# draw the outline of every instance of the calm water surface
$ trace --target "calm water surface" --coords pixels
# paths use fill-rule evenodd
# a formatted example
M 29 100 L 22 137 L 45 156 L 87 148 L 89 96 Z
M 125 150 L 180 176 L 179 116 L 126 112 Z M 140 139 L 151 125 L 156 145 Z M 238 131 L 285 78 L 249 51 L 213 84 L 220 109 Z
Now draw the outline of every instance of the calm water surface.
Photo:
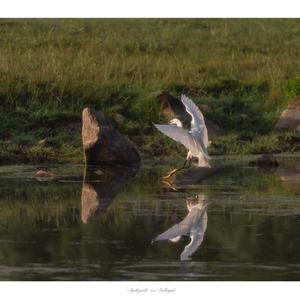
M 214 160 L 214 172 L 192 169 L 180 173 L 171 180 L 162 181 L 161 177 L 174 168 L 174 164 L 146 162 L 139 168 L 97 168 L 85 170 L 81 165 L 47 165 L 46 169 L 55 173 L 56 177 L 48 179 L 36 179 L 35 174 L 42 166 L 0 166 L 0 280 L 208 280 L 300 280 L 300 157 L 279 157 L 280 165 L 277 169 L 259 169 L 247 166 L 250 158 L 236 159 L 219 158 Z

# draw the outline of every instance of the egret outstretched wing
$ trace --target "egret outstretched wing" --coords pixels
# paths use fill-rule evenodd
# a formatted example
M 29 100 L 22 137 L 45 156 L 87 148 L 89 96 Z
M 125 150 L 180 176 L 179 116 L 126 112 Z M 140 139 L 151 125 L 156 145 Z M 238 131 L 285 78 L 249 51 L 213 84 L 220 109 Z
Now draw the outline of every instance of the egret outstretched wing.
M 184 95 L 181 95 L 181 100 L 185 107 L 188 113 L 193 117 L 194 117 L 201 122 L 200 125 L 201 125 L 205 124 L 204 119 L 204 117 L 202 113 L 198 107 L 191 99 Z
M 189 228 L 188 223 L 184 223 L 184 219 L 182 222 L 173 226 L 161 234 L 156 237 L 153 241 L 172 240 L 179 240 L 178 236 L 179 237 L 183 235 L 188 235 L 190 227 Z
M 189 150 L 193 153 L 197 153 L 202 152 L 206 159 L 209 159 L 206 148 L 202 142 L 197 140 L 186 130 L 182 128 L 175 125 L 164 125 L 154 124 L 155 127 L 164 134 L 176 141 L 181 143 Z
M 186 235 L 190 235 L 192 239 L 193 237 L 194 239 L 194 243 L 196 242 L 197 244 L 199 237 L 201 240 L 201 235 L 203 232 L 203 236 L 206 229 L 207 221 L 206 206 L 200 209 L 196 207 L 189 212 L 188 214 L 180 223 L 176 224 L 155 238 L 154 241 L 168 240 L 172 240 L 176 239 L 181 236 Z M 194 230 L 192 229 L 195 225 L 197 226 Z M 198 224 L 198 223 L 200 221 L 204 223 Z M 201 220 L 203 219 L 204 221 Z M 198 225 L 200 226 L 199 228 Z
M 207 148 L 209 144 L 208 139 L 208 135 L 203 114 L 197 106 L 191 99 L 184 95 L 181 95 L 181 100 L 184 105 L 186 110 L 192 117 L 192 122 L 194 125 L 194 127 L 191 127 L 192 131 L 195 127 L 196 128 L 201 130 L 202 139 L 205 146 Z

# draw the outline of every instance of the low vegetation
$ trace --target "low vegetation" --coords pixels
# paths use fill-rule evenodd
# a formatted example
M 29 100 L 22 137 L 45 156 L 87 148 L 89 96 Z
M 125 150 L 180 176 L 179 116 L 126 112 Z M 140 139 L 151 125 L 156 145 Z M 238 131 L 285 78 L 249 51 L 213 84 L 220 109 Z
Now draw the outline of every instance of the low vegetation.
M 300 33 L 299 20 L 287 19 L 171 19 L 83 20 L 33 20 L 1 19 L 0 24 L 0 163 L 31 162 L 82 162 L 81 135 L 81 110 L 87 105 L 103 110 L 110 118 L 115 113 L 121 113 L 126 119 L 120 130 L 136 145 L 143 158 L 151 158 L 170 153 L 184 152 L 184 150 L 155 130 L 151 123 L 161 121 L 156 96 L 159 91 L 165 90 L 176 96 L 184 93 L 193 98 L 196 102 L 209 105 L 213 111 L 206 114 L 224 130 L 222 136 L 214 139 L 210 149 L 210 154 L 243 154 L 269 152 L 290 152 L 299 151 L 299 134 L 291 132 L 275 132 L 273 128 L 280 114 L 290 100 L 300 93 L 299 59 Z

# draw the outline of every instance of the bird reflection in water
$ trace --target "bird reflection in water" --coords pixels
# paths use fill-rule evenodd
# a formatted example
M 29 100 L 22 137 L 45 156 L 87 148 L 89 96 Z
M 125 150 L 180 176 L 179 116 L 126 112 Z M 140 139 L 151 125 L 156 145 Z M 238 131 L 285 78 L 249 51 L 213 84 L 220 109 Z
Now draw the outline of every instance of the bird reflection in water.
M 166 177 L 162 177 L 160 180 L 160 183 L 163 190 L 169 192 L 177 192 L 182 190 L 176 186 L 176 174 L 174 174 L 174 175 Z
M 98 167 L 85 167 L 82 189 L 81 201 L 82 205 L 81 218 L 83 223 L 87 223 L 90 221 L 103 214 L 116 196 L 124 189 L 124 187 L 130 183 L 136 174 L 139 168 L 136 164 L 135 166 L 131 167 L 101 167 L 101 169 Z
M 200 194 L 194 199 L 188 199 L 186 203 L 187 205 L 188 213 L 186 217 L 180 223 L 176 224 L 161 234 L 156 237 L 153 242 L 159 241 L 168 240 L 172 242 L 178 242 L 182 236 L 190 236 L 190 242 L 184 249 L 180 256 L 180 260 L 190 260 L 192 255 L 200 246 L 202 244 L 207 226 L 208 217 L 207 214 L 207 203 L 205 194 Z

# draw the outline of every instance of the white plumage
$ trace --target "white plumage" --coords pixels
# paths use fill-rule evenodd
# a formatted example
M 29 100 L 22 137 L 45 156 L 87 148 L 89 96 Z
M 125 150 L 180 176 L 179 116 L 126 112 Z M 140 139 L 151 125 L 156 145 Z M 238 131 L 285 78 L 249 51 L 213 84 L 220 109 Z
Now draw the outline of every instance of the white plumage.
M 181 100 L 184 105 L 186 110 L 192 117 L 190 130 L 189 131 L 183 128 L 182 127 L 182 123 L 179 119 L 175 118 L 171 120 L 169 124 L 163 125 L 158 124 L 154 124 L 156 128 L 164 134 L 176 141 L 182 144 L 189 150 L 187 156 L 186 160 L 188 161 L 192 159 L 192 157 L 198 157 L 198 167 L 210 167 L 209 158 L 207 148 L 209 145 L 207 129 L 205 123 L 203 115 L 200 110 L 191 99 L 184 95 L 181 95 Z
M 195 204 L 191 203 L 187 203 L 187 207 L 189 211 L 188 215 L 179 223 L 173 226 L 169 229 L 156 237 L 153 241 L 157 241 L 168 240 L 174 242 L 180 241 L 181 236 L 185 235 L 190 237 L 191 241 L 184 249 L 180 256 L 180 260 L 185 260 L 189 259 L 192 254 L 198 249 L 203 241 L 205 232 L 207 227 L 207 219 L 208 221 L 207 212 L 207 204 L 203 199 L 205 199 L 204 195 L 201 196 L 204 197 Z M 199 194 L 198 198 L 201 197 Z

